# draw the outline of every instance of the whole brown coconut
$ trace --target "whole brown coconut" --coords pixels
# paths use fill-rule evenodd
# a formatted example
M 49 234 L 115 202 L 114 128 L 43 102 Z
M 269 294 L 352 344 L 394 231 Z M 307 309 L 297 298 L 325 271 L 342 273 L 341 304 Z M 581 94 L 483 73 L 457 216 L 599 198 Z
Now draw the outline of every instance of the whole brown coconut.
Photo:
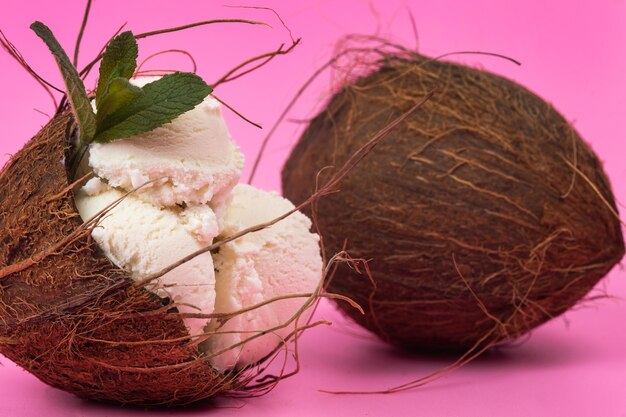
M 0 175 L 0 352 L 45 382 L 85 398 L 139 405 L 169 405 L 190 403 L 222 392 L 241 389 L 247 381 L 242 375 L 217 373 L 194 345 L 176 309 L 168 306 L 169 301 L 134 285 L 127 273 L 115 267 L 89 238 L 90 230 L 81 228 L 83 223 L 75 207 L 64 160 L 70 151 L 68 133 L 72 117 L 67 113 L 56 117 L 15 155 Z
M 624 243 L 612 192 L 599 160 L 570 125 L 553 107 L 518 84 L 487 72 L 414 55 L 409 59 L 387 57 L 376 71 L 341 89 L 307 128 L 282 171 L 284 195 L 297 204 L 309 196 L 316 183 L 322 184 L 333 171 L 324 167 L 338 167 L 366 140 L 434 89 L 434 97 L 395 130 L 343 180 L 340 191 L 326 197 L 317 203 L 317 218 L 329 255 L 342 249 L 345 239 L 351 256 L 368 259 L 375 286 L 363 275 L 341 266 L 330 283 L 330 290 L 349 296 L 365 308 L 366 315 L 337 304 L 357 322 L 393 344 L 430 351 L 452 351 L 482 349 L 516 337 L 562 313 L 579 301 L 624 255 Z

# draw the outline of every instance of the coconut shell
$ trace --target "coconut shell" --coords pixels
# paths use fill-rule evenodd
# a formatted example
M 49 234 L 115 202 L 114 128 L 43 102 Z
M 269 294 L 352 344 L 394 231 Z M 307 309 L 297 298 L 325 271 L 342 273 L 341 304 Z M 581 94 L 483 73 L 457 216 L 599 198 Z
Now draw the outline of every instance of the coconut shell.
M 580 301 L 624 255 L 624 244 L 614 198 L 599 160 L 570 124 L 551 105 L 518 84 L 488 72 L 415 55 L 408 59 L 387 57 L 377 70 L 343 87 L 307 127 L 282 170 L 283 193 L 296 204 L 303 201 L 372 136 L 434 89 L 434 96 L 395 130 L 343 180 L 339 192 L 326 196 L 316 204 L 317 217 L 328 255 L 341 251 L 347 239 L 347 251 L 354 257 L 368 259 L 374 286 L 366 275 L 340 265 L 328 288 L 351 298 L 366 309 L 365 316 L 339 302 L 338 306 L 350 317 L 391 343 L 424 351 L 463 351 L 491 346 L 517 337 L 559 315 Z
M 67 241 L 83 223 L 75 207 L 64 161 L 69 151 L 68 133 L 72 118 L 66 113 L 56 117 L 16 154 L 0 174 L 0 273 L 0 353 L 30 372 L 46 383 L 84 398 L 136 405 L 170 405 L 185 404 L 242 387 L 236 375 L 221 374 L 212 368 L 190 341 L 189 334 L 175 308 L 168 307 L 169 302 L 144 289 L 135 287 L 129 275 L 113 265 L 90 239 L 89 230 Z

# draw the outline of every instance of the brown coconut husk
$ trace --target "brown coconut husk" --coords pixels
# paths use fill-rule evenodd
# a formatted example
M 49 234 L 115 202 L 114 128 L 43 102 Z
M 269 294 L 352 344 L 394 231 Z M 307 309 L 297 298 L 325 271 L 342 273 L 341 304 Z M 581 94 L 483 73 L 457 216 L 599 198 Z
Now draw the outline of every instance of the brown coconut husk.
M 0 353 L 51 385 L 88 399 L 143 406 L 182 405 L 213 397 L 218 394 L 234 396 L 256 396 L 270 391 L 278 382 L 298 371 L 297 353 L 286 350 L 286 343 L 308 328 L 325 322 L 308 322 L 299 318 L 321 297 L 321 288 L 309 294 L 288 294 L 235 312 L 218 314 L 179 313 L 172 301 L 155 295 L 156 280 L 165 273 L 202 252 L 194 254 L 139 282 L 110 262 L 91 239 L 90 234 L 98 219 L 83 223 L 74 204 L 72 190 L 81 180 L 70 184 L 65 160 L 73 152 L 68 135 L 73 124 L 71 115 L 66 112 L 55 118 L 12 158 L 0 175 L 0 228 L 4 231 L 0 248 Z M 183 323 L 183 317 L 201 317 L 214 319 L 223 324 L 234 316 L 286 298 L 303 298 L 301 309 L 283 324 L 247 336 L 244 342 L 293 324 L 295 328 L 274 351 L 257 364 L 220 373 L 210 365 L 211 356 L 198 349 L 202 341 L 220 332 L 220 328 L 204 334 L 190 335 Z M 284 347 L 286 360 L 295 355 L 295 370 L 289 371 L 285 362 L 277 375 L 270 373 L 262 363 L 274 361 Z M 207 247 L 205 251 L 214 250 L 224 243 L 247 233 L 243 231 Z M 258 231 L 281 219 L 255 226 Z M 235 349 L 243 343 L 239 343 L 226 349 Z
M 191 402 L 223 391 L 240 387 L 238 380 L 230 375 L 221 375 L 205 362 L 195 360 L 200 356 L 197 347 L 190 345 L 189 335 L 180 317 L 163 312 L 164 300 L 145 289 L 135 287 L 129 275 L 113 265 L 90 239 L 89 228 L 77 234 L 83 223 L 75 208 L 64 162 L 70 151 L 66 133 L 72 118 L 65 112 L 51 122 L 14 156 L 0 178 L 0 227 L 3 231 L 0 247 L 0 267 L 19 266 L 24 268 L 4 276 L 0 282 L 0 352 L 48 384 L 84 397 L 130 404 L 173 404 Z M 162 311 L 158 316 L 144 313 Z M 61 241 L 51 252 L 50 245 Z
M 429 92 L 436 89 L 434 96 L 398 128 L 342 182 L 340 191 L 316 203 L 317 219 L 329 254 L 342 248 L 346 239 L 351 255 L 368 260 L 373 282 L 349 268 L 339 266 L 328 289 L 349 296 L 365 308 L 365 316 L 339 306 L 353 320 L 394 344 L 423 351 L 466 352 L 459 364 L 496 344 L 514 339 L 571 308 L 624 256 L 624 243 L 614 198 L 599 160 L 570 124 L 552 106 L 520 85 L 491 73 L 402 51 L 402 56 L 375 51 L 377 68 L 353 82 L 347 82 L 308 126 L 285 165 L 282 174 L 284 195 L 296 203 L 302 200 L 373 133 Z

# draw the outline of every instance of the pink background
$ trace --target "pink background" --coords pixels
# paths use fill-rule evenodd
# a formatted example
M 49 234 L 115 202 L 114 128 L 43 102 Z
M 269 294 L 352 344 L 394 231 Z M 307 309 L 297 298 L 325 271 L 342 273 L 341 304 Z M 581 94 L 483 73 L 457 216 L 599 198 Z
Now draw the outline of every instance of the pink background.
M 626 416 L 626 285 L 624 273 L 619 266 L 597 288 L 613 296 L 570 312 L 535 331 L 530 339 L 519 346 L 495 350 L 446 378 L 421 389 L 392 395 L 338 396 L 321 393 L 319 389 L 378 390 L 413 380 L 449 363 L 454 358 L 429 358 L 396 351 L 342 319 L 330 306 L 323 304 L 317 316 L 335 322 L 331 327 L 316 328 L 301 338 L 301 372 L 264 397 L 240 401 L 218 400 L 215 405 L 183 411 L 144 412 L 89 403 L 49 387 L 0 356 L 0 416 L 141 416 L 158 415 L 220 416 L 237 415 L 308 416 L 321 415 L 370 416 L 419 415 L 440 416 Z M 345 1 L 235 1 L 231 3 L 273 6 L 303 43 L 289 56 L 277 58 L 270 66 L 218 90 L 219 96 L 252 119 L 263 124 L 267 130 L 305 79 L 332 54 L 334 42 L 343 34 L 353 32 L 372 34 L 376 31 L 409 46 L 416 45 L 407 10 L 411 10 L 418 26 L 420 51 L 431 55 L 461 50 L 480 50 L 506 54 L 524 63 L 521 67 L 493 58 L 467 55 L 456 58 L 467 63 L 480 65 L 518 81 L 552 102 L 578 129 L 604 161 L 618 201 L 626 201 L 626 123 L 626 4 L 625 0 L 579 1 Z M 95 0 L 82 48 L 81 62 L 86 64 L 122 22 L 136 33 L 216 17 L 245 17 L 270 21 L 275 29 L 227 25 L 207 27 L 140 41 L 141 57 L 168 48 L 184 48 L 193 54 L 198 63 L 198 73 L 210 82 L 243 59 L 289 42 L 288 34 L 269 11 L 234 10 L 206 1 L 145 1 Z M 50 55 L 27 27 L 33 20 L 42 20 L 50 26 L 67 50 L 73 49 L 84 1 L 4 1 L 0 16 L 0 27 L 38 72 L 57 85 L 62 84 Z M 52 104 L 42 89 L 0 50 L 0 124 L 2 128 L 0 159 L 2 163 L 48 120 L 35 110 L 52 113 Z M 256 186 L 279 189 L 279 170 L 302 125 L 288 121 L 278 131 L 261 166 Z M 232 132 L 251 162 L 265 134 L 227 113 Z M 328 75 L 315 84 L 289 116 L 293 119 L 309 118 L 331 87 Z M 179 56 L 165 56 L 151 62 L 149 68 L 191 69 L 189 63 Z

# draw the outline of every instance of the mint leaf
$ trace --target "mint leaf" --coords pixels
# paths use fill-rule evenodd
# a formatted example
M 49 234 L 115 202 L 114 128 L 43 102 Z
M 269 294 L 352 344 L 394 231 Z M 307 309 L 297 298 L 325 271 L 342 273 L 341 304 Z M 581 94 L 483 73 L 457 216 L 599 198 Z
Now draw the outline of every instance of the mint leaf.
M 94 140 L 101 143 L 145 133 L 173 120 L 180 115 L 192 109 L 213 91 L 201 78 L 191 73 L 173 73 L 165 76 L 143 87 L 144 94 L 135 101 L 111 114 L 104 117 L 97 130 Z
M 118 77 L 112 79 L 109 83 L 107 94 L 101 99 L 96 116 L 96 122 L 99 127 L 104 119 L 124 107 L 129 105 L 145 94 L 141 88 L 133 85 L 125 78 Z
M 46 44 L 55 58 L 60 69 L 67 91 L 70 104 L 78 126 L 79 136 L 80 141 L 84 143 L 90 142 L 96 131 L 96 124 L 95 115 L 93 111 L 83 83 L 76 69 L 71 63 L 67 55 L 50 30 L 47 26 L 37 20 L 30 27 Z
M 100 110 L 100 101 L 104 99 L 108 91 L 111 80 L 121 77 L 127 79 L 131 78 L 137 66 L 138 46 L 135 38 L 131 31 L 126 31 L 117 36 L 110 41 L 103 55 L 99 70 L 99 77 L 96 92 L 96 103 L 99 112 Z

